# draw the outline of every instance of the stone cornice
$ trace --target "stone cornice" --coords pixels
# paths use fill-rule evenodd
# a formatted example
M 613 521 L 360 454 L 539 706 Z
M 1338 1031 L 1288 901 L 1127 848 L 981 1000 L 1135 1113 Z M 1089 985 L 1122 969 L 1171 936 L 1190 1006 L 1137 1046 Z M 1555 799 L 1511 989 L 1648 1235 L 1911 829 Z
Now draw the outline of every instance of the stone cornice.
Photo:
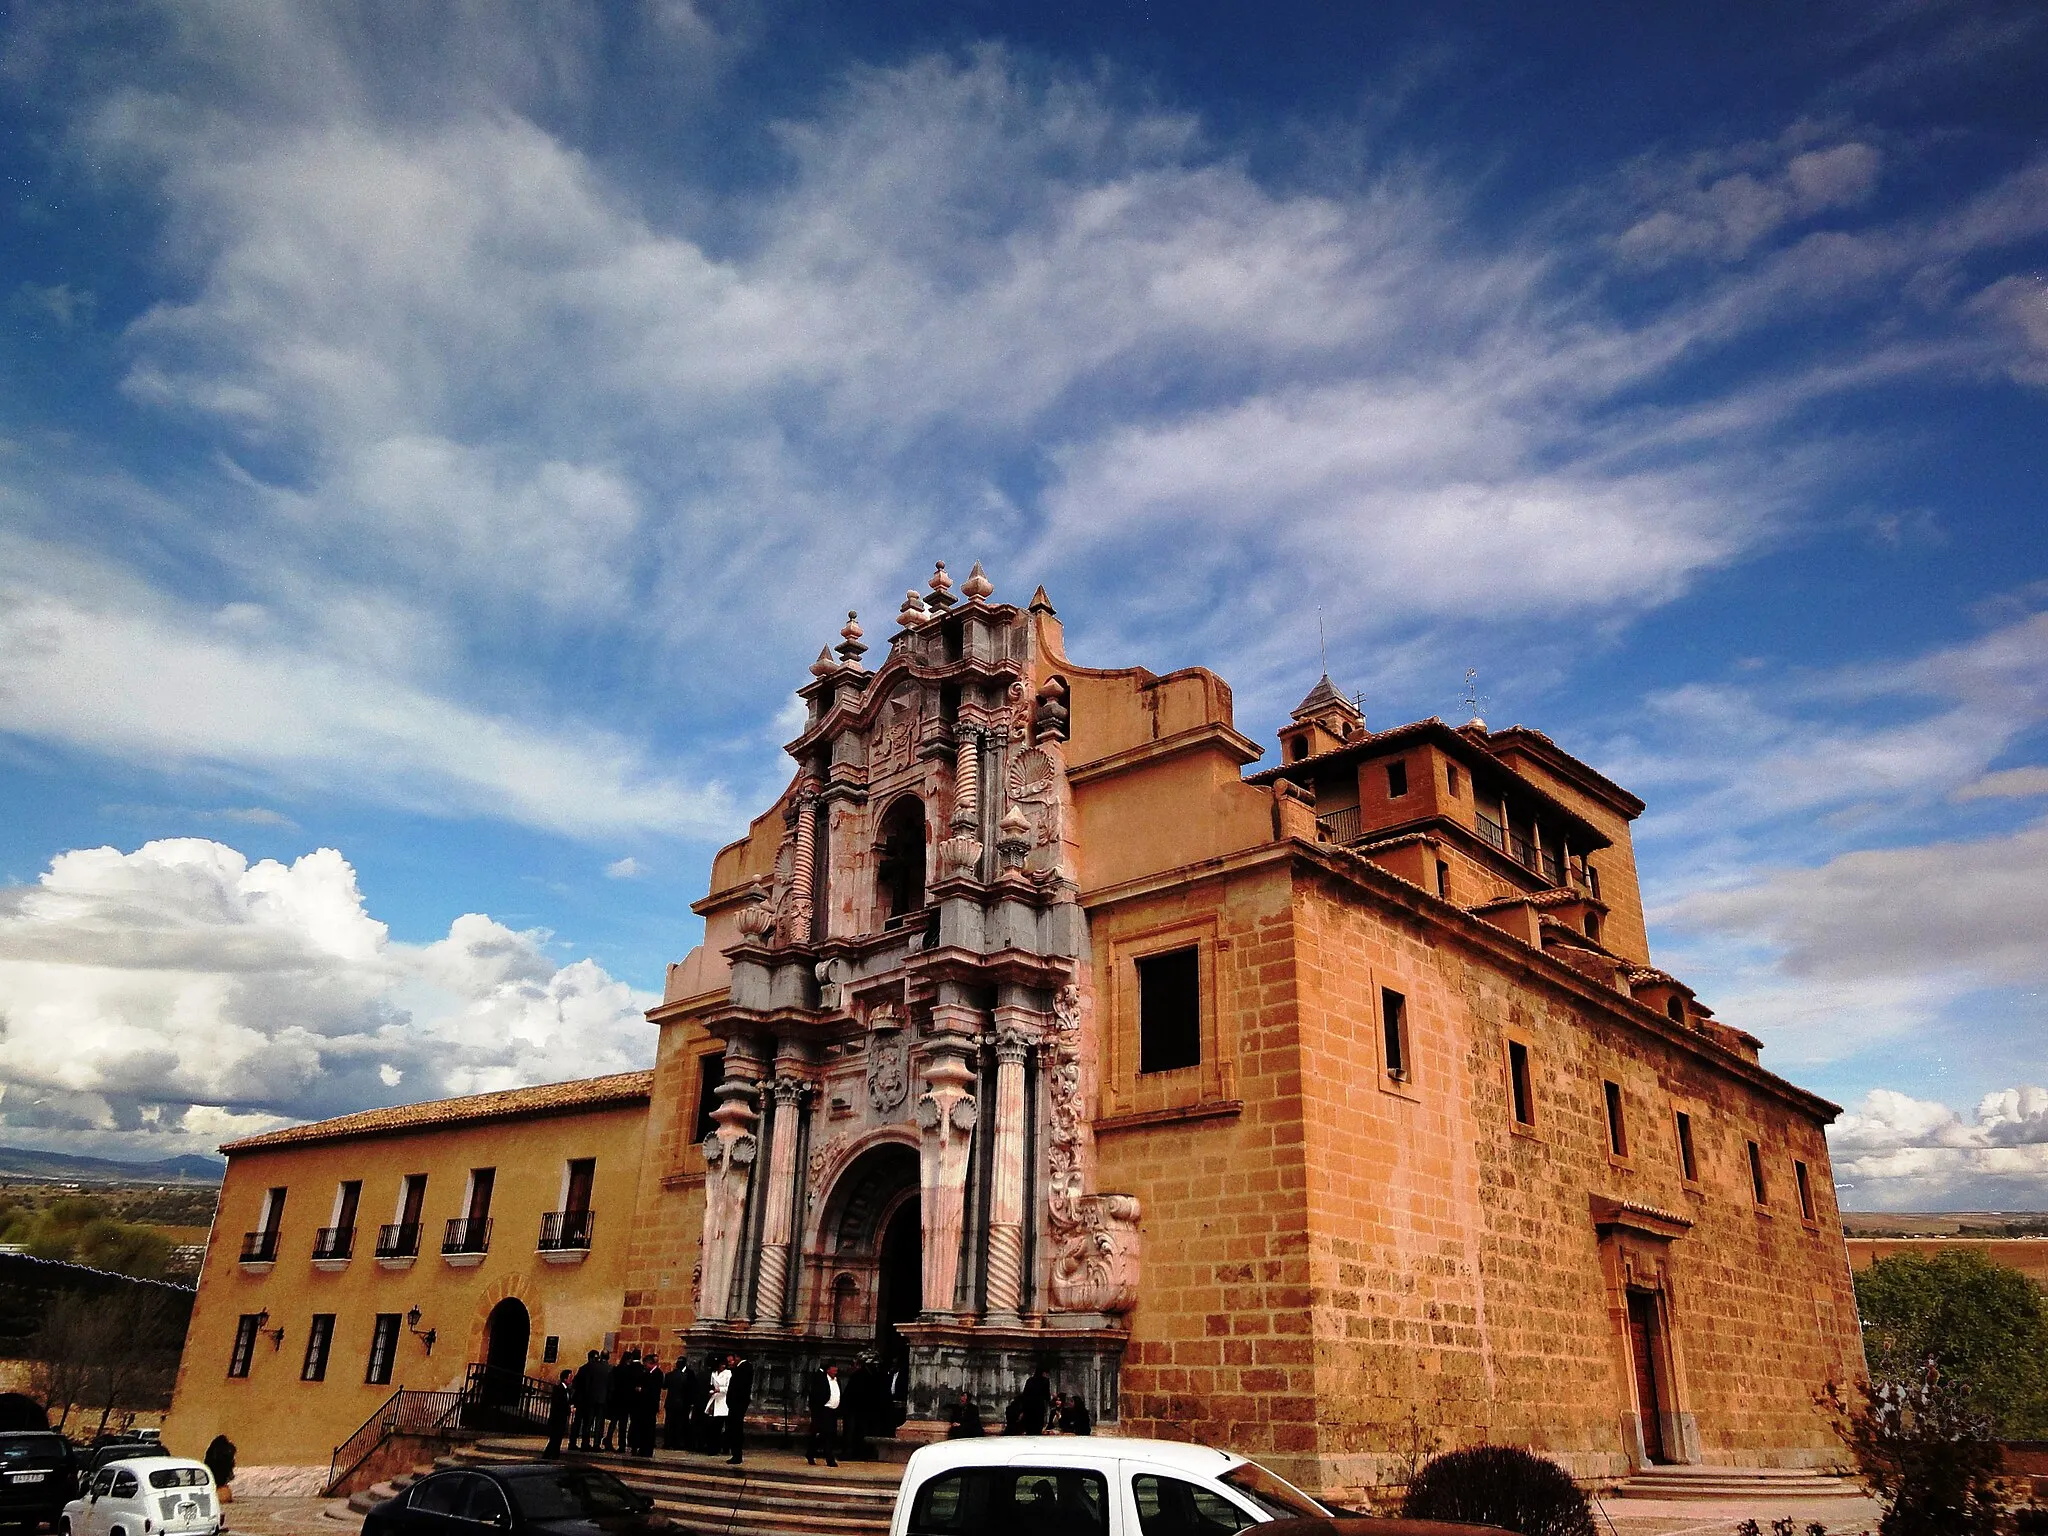
M 1219 722 L 1208 722 L 1067 768 L 1068 782 L 1075 787 L 1150 762 L 1206 748 L 1219 748 L 1242 765 L 1263 756 L 1263 749 L 1230 727 Z

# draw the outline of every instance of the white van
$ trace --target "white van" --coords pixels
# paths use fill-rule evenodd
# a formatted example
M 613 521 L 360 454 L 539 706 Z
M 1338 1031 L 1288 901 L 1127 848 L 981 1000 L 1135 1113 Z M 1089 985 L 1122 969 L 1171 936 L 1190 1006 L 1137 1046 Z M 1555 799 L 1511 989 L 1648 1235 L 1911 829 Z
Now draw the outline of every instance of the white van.
M 1311 1519 L 1311 1529 L 1340 1530 L 1352 1527 L 1304 1493 L 1255 1462 L 1228 1452 L 1183 1443 L 1119 1438 L 1007 1436 L 953 1440 L 921 1448 L 909 1460 L 892 1519 L 890 1536 L 1221 1536 L 1278 1520 Z M 1384 1522 L 1357 1522 L 1381 1530 Z
M 183 1458 L 152 1456 L 113 1461 L 99 1468 L 79 1497 L 66 1504 L 59 1527 L 65 1536 L 216 1536 L 222 1526 L 212 1474 L 203 1463 Z

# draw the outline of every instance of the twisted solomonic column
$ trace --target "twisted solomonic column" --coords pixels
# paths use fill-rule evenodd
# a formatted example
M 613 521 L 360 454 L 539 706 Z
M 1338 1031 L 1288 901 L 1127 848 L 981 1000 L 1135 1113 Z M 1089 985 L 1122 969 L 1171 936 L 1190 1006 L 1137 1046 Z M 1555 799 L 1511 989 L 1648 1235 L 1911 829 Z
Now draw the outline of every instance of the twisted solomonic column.
M 991 1321 L 1014 1321 L 1021 1309 L 1023 1290 L 1023 1224 L 1025 1200 L 1025 1063 L 1036 1038 L 1036 1032 L 1005 1021 L 999 1025 L 995 1040 L 997 1071 L 989 1241 L 987 1264 L 987 1309 Z M 999 1018 L 1010 1010 L 998 1009 Z
M 781 1072 L 773 1080 L 772 1091 L 776 1109 L 771 1129 L 771 1143 L 756 1294 L 755 1321 L 778 1326 L 786 1319 L 786 1289 L 792 1251 L 797 1148 L 804 1107 L 810 1095 L 810 1084 L 800 1077 Z
M 816 780 L 807 775 L 799 786 L 797 816 L 794 834 L 789 901 L 791 920 L 783 936 L 786 942 L 807 943 L 813 938 L 813 886 L 815 870 L 818 787 Z

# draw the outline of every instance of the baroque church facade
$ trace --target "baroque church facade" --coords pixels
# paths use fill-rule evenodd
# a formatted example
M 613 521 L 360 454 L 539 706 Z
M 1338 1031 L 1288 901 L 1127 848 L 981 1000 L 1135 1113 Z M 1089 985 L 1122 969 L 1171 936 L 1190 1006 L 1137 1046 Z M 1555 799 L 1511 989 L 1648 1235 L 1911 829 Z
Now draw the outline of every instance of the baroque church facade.
M 508 1165 L 546 1138 L 535 1251 L 518 1236 L 433 1282 L 469 1361 L 576 1362 L 589 1347 L 737 1351 L 755 1360 L 757 1416 L 796 1419 L 807 1369 L 871 1350 L 902 1372 L 908 1435 L 932 1435 L 963 1391 L 994 1417 L 1036 1367 L 1087 1399 L 1105 1429 L 1227 1444 L 1335 1496 L 1380 1483 L 1429 1442 L 1526 1444 L 1597 1480 L 1654 1462 L 1814 1465 L 1837 1455 L 1813 1393 L 1862 1369 L 1861 1345 L 1823 1130 L 1837 1109 L 1763 1069 L 1756 1044 L 1651 961 L 1628 831 L 1643 803 L 1535 731 L 1423 721 L 1378 732 L 1323 679 L 1282 728 L 1280 763 L 1260 773 L 1218 676 L 1078 666 L 1042 589 L 1023 605 L 1000 602 L 979 566 L 957 586 L 941 565 L 875 660 L 855 619 L 813 665 L 786 792 L 713 861 L 703 943 L 668 971 L 655 1069 L 590 1101 L 492 1095 L 296 1128 L 235 1145 L 172 1422 L 195 1433 L 259 1418 L 273 1398 L 231 1371 L 249 1318 L 309 1312 L 336 1350 L 342 1302 L 396 1316 L 399 1286 L 279 1257 L 252 1267 L 227 1239 L 271 1216 L 289 1185 L 364 1169 L 389 1181 L 454 1137 L 469 1161 L 461 1234 L 474 1239 L 476 1160 L 494 1137 Z M 465 1364 L 396 1342 L 399 1367 L 328 1407 L 321 1434 L 397 1382 L 441 1385 Z M 578 1118 L 602 1115 L 611 1149 L 571 1182 Z M 582 1233 L 580 1256 L 547 1249 L 549 1234 Z M 618 1215 L 609 1228 L 590 1209 L 595 1187 Z M 253 1459 L 300 1460 L 282 1441 Z

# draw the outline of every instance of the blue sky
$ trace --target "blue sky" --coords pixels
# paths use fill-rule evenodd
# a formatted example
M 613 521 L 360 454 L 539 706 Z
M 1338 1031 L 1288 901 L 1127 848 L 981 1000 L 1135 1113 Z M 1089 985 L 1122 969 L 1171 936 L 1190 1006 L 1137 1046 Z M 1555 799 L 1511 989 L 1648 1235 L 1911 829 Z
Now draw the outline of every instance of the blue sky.
M 16 5 L 0 45 L 0 805 L 0 1137 L 144 1158 L 292 1117 L 645 1062 L 649 994 L 692 943 L 709 854 L 777 791 L 802 668 L 856 607 L 874 639 L 934 558 L 985 562 L 1002 596 L 1050 588 L 1077 655 L 1102 664 L 1215 667 L 1261 740 L 1316 678 L 1319 612 L 1334 674 L 1379 725 L 1456 710 L 1469 666 L 1491 722 L 1536 724 L 1651 802 L 1637 836 L 1659 957 L 1767 1045 L 1766 1063 L 1850 1107 L 1835 1139 L 1848 1204 L 2047 1207 L 2048 539 L 2039 510 L 2048 456 L 2048 23 L 2027 4 L 1753 6 L 1680 17 L 1629 7 L 735 3 L 651 0 L 639 6 Z

